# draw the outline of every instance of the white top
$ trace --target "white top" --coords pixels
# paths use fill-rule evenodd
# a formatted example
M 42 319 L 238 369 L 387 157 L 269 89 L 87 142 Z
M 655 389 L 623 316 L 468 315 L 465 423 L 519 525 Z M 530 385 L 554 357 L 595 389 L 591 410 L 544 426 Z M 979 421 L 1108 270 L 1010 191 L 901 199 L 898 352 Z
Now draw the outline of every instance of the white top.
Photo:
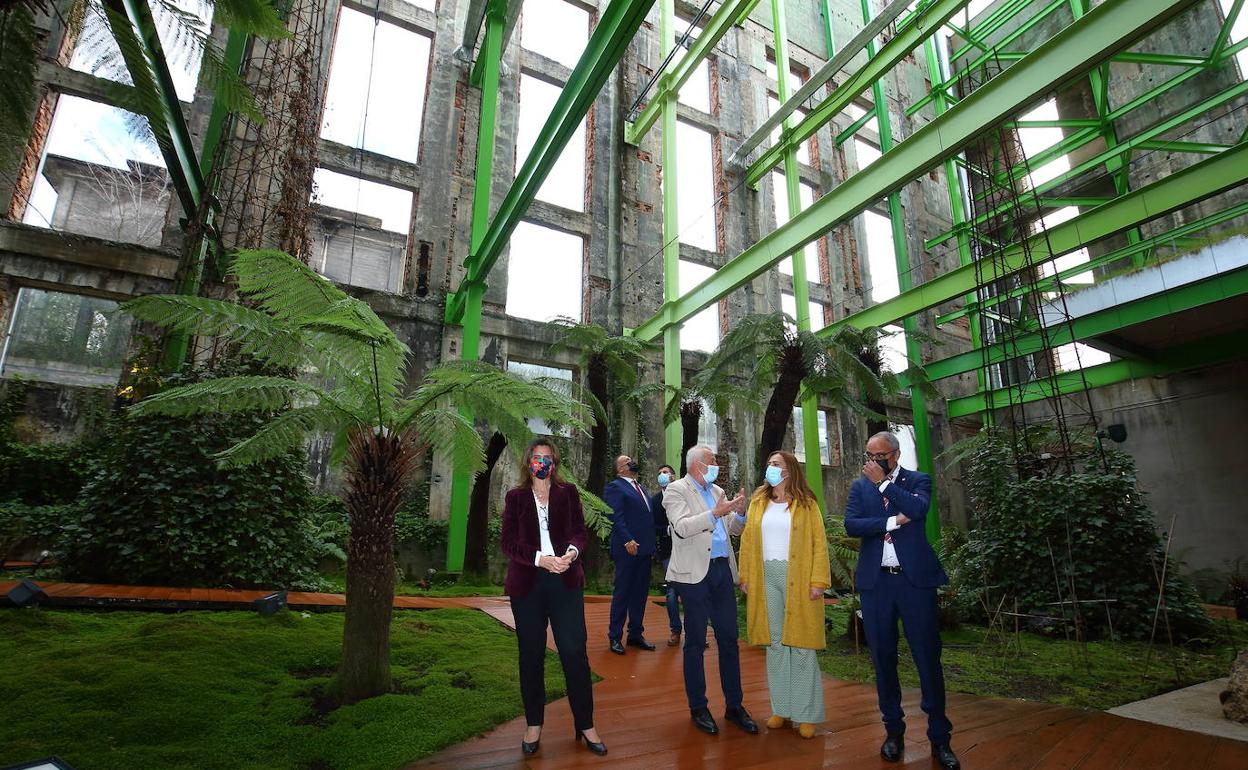
M 534 492 L 534 499 L 539 521 L 540 542 L 541 550 L 535 555 L 535 565 L 540 563 L 540 558 L 544 555 L 551 556 L 555 555 L 549 532 L 549 505 L 541 503 Z
M 761 523 L 763 560 L 767 561 L 772 560 L 788 561 L 789 557 L 792 517 L 788 502 L 780 502 L 770 501 L 765 509 Z
M 901 567 L 897 557 L 894 545 L 887 536 L 883 545 L 882 561 L 881 565 L 885 567 Z M 900 465 L 894 467 L 888 476 L 877 486 L 882 494 L 890 483 L 894 482 L 900 470 Z M 891 532 L 899 528 L 896 519 L 896 515 L 890 515 L 886 522 L 886 532 Z M 885 510 L 887 511 L 890 507 L 889 501 L 885 497 Z

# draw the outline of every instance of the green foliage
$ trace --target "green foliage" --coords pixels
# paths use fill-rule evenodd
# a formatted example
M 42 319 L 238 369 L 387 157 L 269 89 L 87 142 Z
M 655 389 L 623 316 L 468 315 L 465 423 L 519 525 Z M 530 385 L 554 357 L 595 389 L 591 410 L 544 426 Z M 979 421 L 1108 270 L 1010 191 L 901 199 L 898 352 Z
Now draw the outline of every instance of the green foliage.
M 1074 472 L 1062 471 L 1060 464 L 1022 446 L 1012 447 L 1008 435 L 988 429 L 958 449 L 969 465 L 966 486 L 973 508 L 972 529 L 949 563 L 954 593 L 963 610 L 981 621 L 986 616 L 984 603 L 994 607 L 1004 595 L 1006 607 L 1016 601 L 1021 612 L 1076 621 L 1075 605 L 1056 602 L 1109 600 L 1114 633 L 1124 638 L 1147 639 L 1152 631 L 1164 558 L 1163 546 L 1145 497 L 1137 488 L 1133 459 L 1121 452 L 1105 449 L 1107 469 L 1102 467 L 1099 453 L 1091 447 L 1075 447 Z M 1172 555 L 1165 575 L 1165 608 L 1177 641 L 1208 634 L 1211 625 L 1189 583 L 1179 576 L 1178 561 Z M 1103 636 L 1110 630 L 1104 604 L 1079 604 L 1077 621 L 1087 639 Z M 1036 627 L 1061 634 L 1061 622 L 1037 622 Z M 1013 458 L 1016 450 L 1029 474 L 1020 478 Z M 1032 435 L 1028 446 L 1046 446 L 1045 438 Z M 1158 619 L 1159 639 L 1166 640 L 1165 619 Z
M 292 587 L 316 585 L 315 563 L 322 550 L 310 514 L 314 507 L 302 452 L 293 450 L 241 469 L 221 467 L 214 458 L 265 424 L 269 417 L 263 410 L 192 416 L 144 415 L 114 420 L 104 432 L 103 451 L 82 494 L 83 516 L 66 543 L 66 575 L 92 581 L 173 585 Z
M 167 770 L 393 770 L 445 747 L 469 739 L 521 714 L 515 635 L 481 611 L 454 609 L 394 613 L 391 639 L 396 692 L 323 714 L 315 695 L 324 691 L 340 656 L 344 614 L 283 612 L 265 619 L 252 612 L 105 613 L 0 609 L 0 692 L 22 695 L 0 703 L 0 767 L 56 753 L 75 767 L 97 770 L 130 770 L 137 767 Z M 546 692 L 555 699 L 565 692 L 560 667 L 553 652 L 546 653 Z
M 7 177 L 16 170 L 24 154 L 36 104 L 37 34 L 32 9 L 27 5 L 15 3 L 0 11 L 0 172 Z
M 66 505 L 75 500 L 88 472 L 89 462 L 99 438 L 90 436 L 66 443 L 31 443 L 19 440 L 15 430 L 15 421 L 25 407 L 29 385 L 19 380 L 6 380 L 0 387 L 0 501 L 17 501 L 27 506 Z
M 0 557 L 12 556 L 11 550 L 25 541 L 32 540 L 52 552 L 58 552 L 66 533 L 75 529 L 81 516 L 81 509 L 77 504 L 29 505 L 21 502 L 9 501 L 0 503 Z

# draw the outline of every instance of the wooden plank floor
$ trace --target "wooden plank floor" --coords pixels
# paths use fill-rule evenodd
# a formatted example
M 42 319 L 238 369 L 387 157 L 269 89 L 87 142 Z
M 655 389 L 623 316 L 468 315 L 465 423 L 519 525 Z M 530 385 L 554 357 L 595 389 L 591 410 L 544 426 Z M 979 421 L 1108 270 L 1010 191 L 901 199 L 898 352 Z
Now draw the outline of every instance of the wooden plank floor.
M 430 768 L 663 768 L 730 767 L 735 768 L 931 768 L 930 749 L 923 732 L 927 723 L 918 706 L 918 690 L 905 690 L 904 704 L 909 724 L 904 763 L 888 764 L 877 756 L 883 733 L 873 686 L 824 678 L 827 717 L 814 739 L 802 740 L 790 727 L 770 732 L 761 723 L 770 715 L 763 651 L 742 644 L 741 665 L 746 707 L 760 724 L 762 733 L 754 737 L 721 720 L 724 704 L 718 683 L 717 652 L 712 635 L 706 653 L 708 699 L 722 732 L 716 736 L 703 735 L 692 726 L 684 694 L 680 648 L 666 648 L 667 624 L 665 610 L 651 601 L 646 614 L 647 637 L 660 645 L 654 653 L 630 648 L 623 658 L 610 653 L 606 643 L 607 603 L 586 603 L 591 668 L 603 678 L 594 687 L 595 723 L 610 752 L 599 758 L 573 742 L 571 716 L 565 698 L 548 704 L 540 753 L 527 761 L 518 749 L 525 723 L 521 716 L 481 737 L 449 748 L 409 767 Z M 1248 770 L 1248 743 L 1198 734 L 1107 714 L 1040 703 L 986 698 L 954 693 L 949 696 L 948 711 L 954 726 L 953 745 L 967 770 L 1196 770 L 1200 768 Z M 510 627 L 510 610 L 501 602 L 492 602 L 484 610 Z

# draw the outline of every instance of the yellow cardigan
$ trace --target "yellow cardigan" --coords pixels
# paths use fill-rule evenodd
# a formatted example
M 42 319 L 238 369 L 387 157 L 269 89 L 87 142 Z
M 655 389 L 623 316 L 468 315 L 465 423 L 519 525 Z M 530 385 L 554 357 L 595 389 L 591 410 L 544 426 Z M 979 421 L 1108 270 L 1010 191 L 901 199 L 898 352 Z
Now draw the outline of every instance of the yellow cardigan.
M 792 522 L 782 643 L 787 646 L 822 650 L 826 646 L 824 601 L 809 599 L 809 588 L 825 589 L 829 586 L 830 573 L 827 543 L 823 515 L 814 502 L 792 508 Z M 740 584 L 746 587 L 747 602 L 746 624 L 749 643 L 757 645 L 771 644 L 767 614 L 767 603 L 764 591 L 764 570 L 762 554 L 762 520 L 768 501 L 764 496 L 757 496 L 751 500 L 740 545 Z

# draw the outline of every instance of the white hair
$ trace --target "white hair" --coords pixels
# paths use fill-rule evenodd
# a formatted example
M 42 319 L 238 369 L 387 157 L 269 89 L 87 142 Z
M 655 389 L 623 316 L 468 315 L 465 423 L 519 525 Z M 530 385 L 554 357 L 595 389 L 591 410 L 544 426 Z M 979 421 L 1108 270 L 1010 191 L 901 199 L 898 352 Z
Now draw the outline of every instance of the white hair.
M 900 448 L 900 443 L 895 434 L 887 431 L 881 431 L 883 432 L 878 432 L 871 436 L 868 443 L 877 439 L 881 439 L 887 442 L 891 448 L 892 451 L 898 451 Z
M 705 445 L 695 445 L 686 452 L 685 459 L 686 473 L 690 469 L 695 461 L 701 461 L 701 454 L 706 451 L 714 455 L 714 450 Z

